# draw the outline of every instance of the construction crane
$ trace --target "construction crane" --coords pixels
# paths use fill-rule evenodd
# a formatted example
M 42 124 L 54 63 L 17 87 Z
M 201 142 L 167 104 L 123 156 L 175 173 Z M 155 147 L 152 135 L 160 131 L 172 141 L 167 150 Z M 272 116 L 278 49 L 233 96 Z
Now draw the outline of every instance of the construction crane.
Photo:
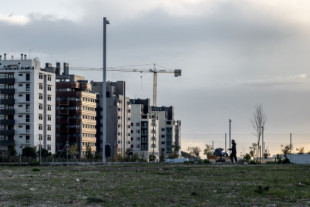
M 153 68 L 147 69 L 128 68 L 124 68 L 124 66 L 114 67 L 109 67 L 108 66 L 107 71 L 126 72 L 130 72 L 149 73 L 153 73 L 153 106 L 157 106 L 157 77 L 158 73 L 173 73 L 175 78 L 181 76 L 181 69 L 175 69 L 173 70 L 169 69 L 165 69 L 157 70 L 156 65 L 157 64 L 153 64 Z M 75 70 L 85 70 L 102 71 L 103 69 L 104 68 L 86 67 L 70 67 L 70 69 Z

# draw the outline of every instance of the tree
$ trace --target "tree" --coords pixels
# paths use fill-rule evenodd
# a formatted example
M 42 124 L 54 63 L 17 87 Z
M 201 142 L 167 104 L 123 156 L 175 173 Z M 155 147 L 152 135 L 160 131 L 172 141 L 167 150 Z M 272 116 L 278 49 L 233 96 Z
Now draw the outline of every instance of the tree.
M 252 143 L 252 145 L 253 146 L 249 147 L 250 151 L 249 153 L 252 159 L 253 158 L 254 158 L 256 153 L 257 147 L 257 143 Z
M 179 157 L 179 154 L 178 153 L 180 149 L 180 146 L 176 145 L 172 145 L 172 154 L 171 152 L 168 156 L 169 159 L 174 159 Z
M 255 106 L 255 110 L 253 116 L 252 125 L 255 131 L 255 134 L 257 138 L 257 153 L 259 152 L 260 146 L 260 141 L 262 134 L 262 127 L 264 127 L 267 120 L 267 116 L 265 114 L 263 109 L 263 105 L 262 104 Z
M 287 154 L 291 154 L 291 152 L 293 149 L 294 148 L 292 144 L 292 148 L 290 144 L 289 144 L 284 146 L 282 145 L 281 144 L 281 149 L 285 158 L 287 158 Z
M 202 150 L 198 147 L 188 147 L 188 149 L 187 149 L 190 155 L 194 156 L 199 157 L 199 155 L 201 151 Z
M 270 155 L 270 153 L 268 149 L 265 149 L 265 153 L 264 151 L 263 156 L 266 160 Z
M 304 154 L 304 147 L 300 147 L 302 148 L 296 148 L 296 149 L 298 152 L 298 154 Z
M 213 154 L 214 148 L 210 145 L 206 144 L 205 147 L 203 154 L 207 156 L 212 156 Z
M 86 153 L 85 151 L 86 158 L 91 159 L 93 158 L 93 155 L 92 150 L 89 142 L 88 144 L 87 142 L 86 147 Z
M 247 162 L 249 162 L 251 158 L 251 155 L 248 153 L 246 153 L 243 158 L 245 158 L 243 159 Z
M 28 157 L 31 158 L 29 157 L 33 158 L 37 158 L 35 157 L 37 156 L 35 148 L 27 146 L 23 148 L 22 151 L 22 156 Z

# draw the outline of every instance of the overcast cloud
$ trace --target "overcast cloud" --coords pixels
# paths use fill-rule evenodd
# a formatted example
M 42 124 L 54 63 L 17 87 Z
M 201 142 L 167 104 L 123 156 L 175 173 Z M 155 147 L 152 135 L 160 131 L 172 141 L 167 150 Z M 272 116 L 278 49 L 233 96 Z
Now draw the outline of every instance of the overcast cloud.
M 0 53 L 11 53 L 19 57 L 19 53 L 26 53 L 32 57 L 40 57 L 42 66 L 45 62 L 67 61 L 72 66 L 87 66 L 100 67 L 102 63 L 102 17 L 107 16 L 111 23 L 108 27 L 108 66 L 120 66 L 156 63 L 172 69 L 177 68 L 182 69 L 182 77 L 176 78 L 171 75 L 159 75 L 158 99 L 159 105 L 175 105 L 175 118 L 182 120 L 183 149 L 192 144 L 210 144 L 214 140 L 216 147 L 223 147 L 224 134 L 228 132 L 228 119 L 233 119 L 233 137 L 238 142 L 238 152 L 247 151 L 249 146 L 255 139 L 252 134 L 251 121 L 255 105 L 263 104 L 268 117 L 266 128 L 266 140 L 268 148 L 274 153 L 279 153 L 280 145 L 289 143 L 289 133 L 293 131 L 296 145 L 303 145 L 309 151 L 310 99 L 309 65 L 310 45 L 309 35 L 310 31 L 310 3 L 305 0 L 270 0 L 254 1 L 237 0 L 233 1 L 223 0 L 216 1 L 200 0 L 116 0 L 92 0 L 84 1 L 80 0 L 54 1 L 31 0 L 24 3 L 16 0 L 10 0 L 0 6 Z M 107 74 L 110 80 L 126 80 L 128 89 L 128 95 L 132 98 L 152 98 L 152 74 L 113 73 Z M 100 73 L 79 72 L 90 80 L 100 80 Z

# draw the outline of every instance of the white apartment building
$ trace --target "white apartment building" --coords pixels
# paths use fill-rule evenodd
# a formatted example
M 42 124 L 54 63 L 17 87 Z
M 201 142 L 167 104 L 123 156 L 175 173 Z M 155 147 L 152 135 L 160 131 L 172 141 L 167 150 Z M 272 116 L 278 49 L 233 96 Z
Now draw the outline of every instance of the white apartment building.
M 21 59 L 15 60 L 13 56 L 8 60 L 5 53 L 3 57 L 0 54 L 0 142 L 1 150 L 7 150 L 9 146 L 14 146 L 18 154 L 19 154 L 24 146 L 39 147 L 40 144 L 51 153 L 55 153 L 55 69 L 51 67 L 41 68 L 40 63 L 38 59 L 27 59 L 26 55 L 21 54 Z
M 152 114 L 154 114 L 158 116 L 159 124 L 159 141 L 160 145 L 159 147 L 160 155 L 163 155 L 166 159 L 169 154 L 173 152 L 173 146 L 181 146 L 181 121 L 175 121 L 174 116 L 174 109 L 172 106 L 168 107 L 163 106 L 161 107 L 152 107 Z
M 151 114 L 149 99 L 130 99 L 131 109 L 131 147 L 134 155 L 136 152 L 141 160 L 142 159 L 149 161 L 153 161 L 152 156 L 154 159 L 154 161 L 158 161 L 160 156 L 159 151 L 159 140 L 158 133 L 159 135 L 158 126 L 158 115 L 154 114 Z

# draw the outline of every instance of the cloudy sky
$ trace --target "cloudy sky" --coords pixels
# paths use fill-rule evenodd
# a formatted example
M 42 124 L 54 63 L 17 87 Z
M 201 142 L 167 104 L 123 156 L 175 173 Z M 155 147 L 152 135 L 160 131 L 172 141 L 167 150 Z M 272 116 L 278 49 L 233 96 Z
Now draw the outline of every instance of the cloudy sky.
M 175 109 L 175 118 L 182 120 L 182 148 L 199 145 L 210 144 L 214 141 L 215 147 L 224 147 L 225 133 L 228 133 L 228 120 L 232 118 L 232 138 L 236 139 L 238 154 L 248 152 L 249 145 L 256 141 L 251 124 L 254 109 L 257 104 L 262 104 L 268 117 L 265 129 L 266 145 L 273 154 L 280 152 L 280 146 L 289 143 L 289 133 L 293 133 L 293 142 L 296 147 L 304 146 L 310 152 L 310 81 L 309 76 L 310 38 L 310 2 L 306 0 L 216 0 L 65 0 L 31 0 L 25 1 L 11 0 L 0 3 L 0 53 L 11 53 L 19 57 L 19 53 L 25 53 L 32 58 L 39 57 L 42 65 L 46 62 L 69 62 L 71 66 L 78 67 L 84 66 L 102 67 L 102 17 L 107 16 L 111 24 L 108 27 L 108 66 L 128 66 L 150 64 L 156 63 L 170 69 L 181 68 L 183 73 L 182 77 L 174 78 L 172 74 L 160 74 L 158 82 L 158 105 L 173 105 Z M 124 73 L 108 72 L 108 80 L 123 80 L 127 81 L 127 95 L 133 98 L 152 98 L 152 74 Z M 88 80 L 101 81 L 101 72 L 74 71 L 86 76 Z M 134 66 L 147 69 L 152 66 Z

